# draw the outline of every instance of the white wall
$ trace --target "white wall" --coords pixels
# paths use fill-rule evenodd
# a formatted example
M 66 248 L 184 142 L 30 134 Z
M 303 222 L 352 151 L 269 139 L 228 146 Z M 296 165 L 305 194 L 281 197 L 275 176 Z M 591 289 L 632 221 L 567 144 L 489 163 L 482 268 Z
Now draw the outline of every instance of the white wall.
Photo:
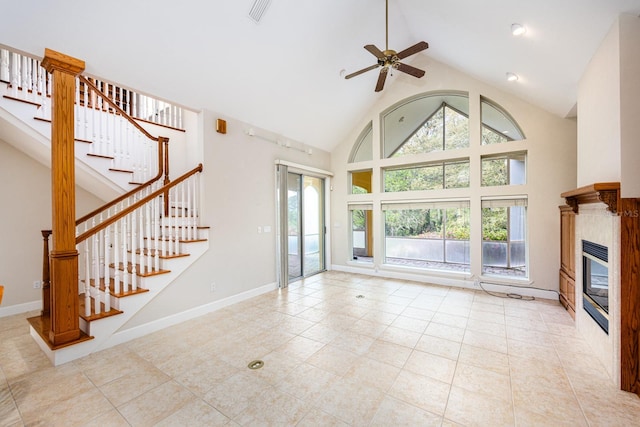
M 578 162 L 577 171 L 577 180 L 578 188 L 598 182 L 621 182 L 620 145 L 620 80 L 619 65 L 620 61 L 619 42 L 619 26 L 617 21 L 603 41 L 597 52 L 591 60 L 579 83 L 578 92 L 578 137 L 577 158 Z
M 43 242 L 40 230 L 51 229 L 51 170 L 19 151 L 9 144 L 0 139 L 0 206 L 0 284 L 5 286 L 4 296 L 0 311 L 0 316 L 30 309 L 34 306 L 41 307 L 41 290 L 33 288 L 33 281 L 42 279 L 42 264 Z M 102 205 L 103 201 L 77 186 L 76 191 L 76 212 L 79 217 Z
M 204 197 L 202 225 L 210 226 L 210 249 L 188 270 L 137 314 L 121 331 L 248 291 L 276 282 L 276 253 L 275 160 L 280 159 L 326 170 L 330 168 L 330 154 L 314 148 L 312 155 L 280 146 L 246 134 L 249 125 L 206 111 L 200 117 L 200 132 L 203 144 L 204 170 L 202 177 L 202 190 Z M 224 135 L 215 132 L 215 120 L 219 117 L 226 119 L 228 133 Z M 256 127 L 255 133 L 275 140 L 276 136 Z M 271 233 L 257 233 L 259 227 L 271 226 Z M 211 293 L 210 286 L 215 281 L 216 291 Z M 299 148 L 303 145 L 292 143 Z
M 620 30 L 620 121 L 621 129 L 620 133 L 621 151 L 621 196 L 627 198 L 640 197 L 640 72 L 640 17 L 626 14 L 620 16 L 619 24 Z
M 348 157 L 359 134 L 369 121 L 373 121 L 374 160 L 351 166 L 355 169 L 374 168 L 373 185 L 379 188 L 381 181 L 379 170 L 380 112 L 401 100 L 420 93 L 448 90 L 468 92 L 470 101 L 470 124 L 480 113 L 480 96 L 487 97 L 507 110 L 520 125 L 527 137 L 526 141 L 514 142 L 489 146 L 480 146 L 479 119 L 470 128 L 470 148 L 456 151 L 456 157 L 470 157 L 471 184 L 469 189 L 457 190 L 432 190 L 398 197 L 415 199 L 424 198 L 469 197 L 471 201 L 472 274 L 480 275 L 481 253 L 480 215 L 472 213 L 480 211 L 480 196 L 492 194 L 528 194 L 529 280 L 523 284 L 549 290 L 558 290 L 559 250 L 559 217 L 558 206 L 565 203 L 559 194 L 576 186 L 576 125 L 574 120 L 560 118 L 504 92 L 500 91 L 450 67 L 423 56 L 414 65 L 427 71 L 425 77 L 419 80 L 397 73 L 393 77 L 394 83 L 386 87 L 375 104 L 332 154 L 332 168 L 334 174 L 332 198 L 333 264 L 335 268 L 350 270 L 360 269 L 375 274 L 409 278 L 446 284 L 461 284 L 459 275 L 420 272 L 410 275 L 407 271 L 381 265 L 383 228 L 380 207 L 380 194 L 348 196 Z M 500 150 L 509 151 L 528 150 L 528 177 L 526 186 L 490 188 L 480 186 L 480 155 L 495 152 Z M 354 263 L 349 252 L 349 221 L 347 207 L 347 200 L 372 200 L 374 205 L 374 256 L 376 265 L 368 268 L 362 263 Z M 554 295 L 546 292 L 547 297 Z

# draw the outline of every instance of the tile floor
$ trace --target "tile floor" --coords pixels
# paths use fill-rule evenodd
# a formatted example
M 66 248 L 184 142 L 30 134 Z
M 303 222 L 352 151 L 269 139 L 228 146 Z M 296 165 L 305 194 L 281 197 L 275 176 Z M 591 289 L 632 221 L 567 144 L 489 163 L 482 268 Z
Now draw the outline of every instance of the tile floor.
M 56 368 L 52 367 L 28 334 L 26 315 L 0 318 L 0 425 L 167 426 L 267 425 L 286 426 L 504 426 L 640 426 L 640 399 L 635 395 L 616 390 L 599 362 L 589 355 L 589 347 L 578 334 L 569 315 L 557 302 L 502 299 L 479 292 L 334 272 L 328 272 L 294 284 L 286 292 L 275 291 Z M 265 361 L 262 370 L 248 370 L 247 364 L 255 358 Z

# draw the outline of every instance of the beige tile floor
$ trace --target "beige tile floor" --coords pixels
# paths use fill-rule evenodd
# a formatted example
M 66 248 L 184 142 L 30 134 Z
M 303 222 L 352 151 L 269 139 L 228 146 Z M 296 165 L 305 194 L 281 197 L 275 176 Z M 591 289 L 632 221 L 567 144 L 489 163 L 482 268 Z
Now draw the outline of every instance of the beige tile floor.
M 640 426 L 640 398 L 615 389 L 600 363 L 589 354 L 589 347 L 578 334 L 569 315 L 557 302 L 504 299 L 473 291 L 334 272 L 328 272 L 291 285 L 287 291 L 275 291 L 59 367 L 52 367 L 28 334 L 25 315 L 0 319 L 0 425 L 172 426 L 265 425 L 288 426 L 474 426 Z M 255 358 L 266 362 L 261 370 L 248 370 L 247 364 Z

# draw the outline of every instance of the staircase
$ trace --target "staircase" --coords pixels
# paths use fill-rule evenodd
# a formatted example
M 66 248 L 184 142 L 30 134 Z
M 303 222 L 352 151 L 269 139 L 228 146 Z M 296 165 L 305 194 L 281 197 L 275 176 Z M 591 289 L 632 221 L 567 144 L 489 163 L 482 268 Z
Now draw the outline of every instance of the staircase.
M 43 230 L 43 315 L 29 319 L 32 336 L 55 365 L 67 362 L 127 340 L 118 331 L 142 308 L 171 283 L 208 249 L 208 228 L 200 225 L 200 184 L 201 164 L 176 179 L 169 179 L 168 138 L 151 136 L 128 112 L 135 112 L 147 119 L 164 122 L 159 124 L 170 127 L 181 125 L 181 109 L 98 80 L 79 75 L 76 79 L 75 99 L 70 106 L 75 112 L 75 169 L 94 188 L 116 194 L 112 201 L 75 221 L 75 247 L 77 251 L 77 275 L 74 271 L 64 281 L 49 273 L 55 257 L 49 246 L 51 231 Z M 51 89 L 52 75 L 42 68 L 39 60 L 0 48 L 0 119 L 10 123 L 18 137 L 27 135 L 29 142 L 22 150 L 43 163 L 51 162 L 51 97 L 61 103 Z M 51 336 L 58 318 L 76 317 L 80 337 L 57 343 Z M 56 303 L 62 286 L 77 290 L 77 305 Z

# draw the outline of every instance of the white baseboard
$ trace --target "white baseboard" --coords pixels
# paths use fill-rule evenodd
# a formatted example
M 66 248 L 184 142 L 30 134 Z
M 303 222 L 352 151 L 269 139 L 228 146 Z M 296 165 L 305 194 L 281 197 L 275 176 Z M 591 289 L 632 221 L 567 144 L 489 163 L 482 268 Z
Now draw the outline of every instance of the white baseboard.
M 42 303 L 41 299 L 36 301 L 31 301 L 31 302 L 4 307 L 0 307 L 0 318 L 14 315 L 36 310 L 42 310 Z
M 476 286 L 474 277 L 469 274 L 452 273 L 432 274 L 422 271 L 415 273 L 411 271 L 404 272 L 393 270 L 375 270 L 369 267 L 367 268 L 355 266 L 333 265 L 332 269 L 337 271 L 403 280 L 410 280 L 418 282 L 469 289 L 482 290 L 479 286 Z M 490 292 L 509 294 L 517 294 L 523 296 L 554 300 L 558 300 L 558 293 L 552 290 L 546 290 L 526 286 L 529 282 L 525 282 L 521 285 L 513 283 L 509 283 L 504 280 L 494 280 L 484 277 L 479 279 L 484 289 Z
M 115 333 L 102 345 L 96 351 L 111 347 L 146 335 L 204 315 L 266 293 L 278 289 L 278 285 L 274 282 L 216 301 L 197 307 L 141 325 Z

